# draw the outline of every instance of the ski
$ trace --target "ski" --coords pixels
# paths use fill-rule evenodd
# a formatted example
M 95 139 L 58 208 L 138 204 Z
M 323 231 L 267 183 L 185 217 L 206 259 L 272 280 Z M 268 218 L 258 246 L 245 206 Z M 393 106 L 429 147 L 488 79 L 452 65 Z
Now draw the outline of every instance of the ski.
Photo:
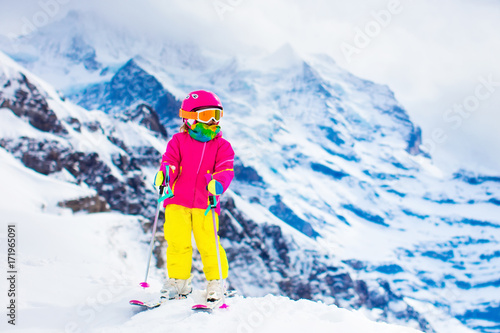
M 137 306 L 148 309 L 153 309 L 159 307 L 165 301 L 163 301 L 143 302 L 138 300 L 131 300 L 130 299 L 129 304 L 136 306 Z
M 160 300 L 143 301 L 137 300 L 130 300 L 129 303 L 131 305 L 140 307 L 148 310 L 158 308 L 164 303 L 170 301 L 165 298 L 160 298 Z M 195 311 L 206 312 L 210 312 L 217 307 L 217 303 L 221 303 L 221 301 L 216 302 L 211 302 L 196 304 L 191 308 Z M 225 298 L 233 297 L 238 293 L 234 290 L 225 292 Z M 169 300 L 179 300 L 186 299 L 188 296 L 182 296 L 178 297 L 172 298 Z M 219 308 L 226 308 L 229 306 L 226 304 L 222 304 Z
M 222 298 L 220 300 L 212 302 L 208 302 L 201 304 L 196 304 L 192 306 L 192 310 L 196 312 L 203 312 L 210 313 L 215 309 L 217 308 L 224 309 L 228 308 L 228 305 L 222 302 Z
M 223 303 L 223 299 L 220 299 L 220 300 L 212 302 L 208 301 L 206 303 L 202 303 L 193 305 L 191 309 L 196 312 L 203 312 L 210 313 L 215 309 L 217 308 L 222 309 L 226 309 L 230 306 L 225 303 Z M 225 295 L 225 299 L 226 298 L 232 297 L 236 295 L 236 291 L 234 290 L 230 290 L 232 291 L 226 291 Z
M 148 309 L 152 309 L 156 308 L 160 306 L 164 303 L 170 300 L 180 300 L 185 299 L 188 297 L 183 295 L 179 295 L 179 296 L 172 298 L 166 299 L 168 298 L 162 297 L 161 297 L 159 301 L 155 300 L 151 301 L 146 301 L 146 302 L 138 300 L 130 300 L 129 303 L 130 305 L 139 306 Z

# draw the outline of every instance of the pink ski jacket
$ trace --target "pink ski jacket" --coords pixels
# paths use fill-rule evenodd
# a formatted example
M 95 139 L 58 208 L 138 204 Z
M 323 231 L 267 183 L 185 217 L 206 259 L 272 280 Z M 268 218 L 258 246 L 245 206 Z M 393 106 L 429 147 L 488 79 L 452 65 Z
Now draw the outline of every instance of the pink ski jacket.
M 225 192 L 229 186 L 234 176 L 234 171 L 233 167 L 234 159 L 234 152 L 230 144 L 227 140 L 223 139 L 221 133 L 215 138 L 207 142 L 201 142 L 194 139 L 186 132 L 174 134 L 167 145 L 166 151 L 163 155 L 162 162 L 170 166 L 170 185 L 173 191 L 174 197 L 164 201 L 164 207 L 170 204 L 180 205 L 189 208 L 196 208 L 205 209 L 209 206 L 206 175 L 213 175 L 213 179 L 215 179 L 221 183 Z M 220 214 L 220 204 L 218 203 L 215 212 Z

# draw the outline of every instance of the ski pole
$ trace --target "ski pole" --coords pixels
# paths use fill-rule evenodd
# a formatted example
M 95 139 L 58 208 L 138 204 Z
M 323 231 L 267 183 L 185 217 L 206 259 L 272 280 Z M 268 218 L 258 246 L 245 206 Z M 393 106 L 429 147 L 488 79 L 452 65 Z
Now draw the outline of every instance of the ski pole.
M 174 196 L 169 184 L 170 179 L 169 174 L 170 166 L 166 165 L 164 170 L 157 173 L 155 177 L 155 185 L 159 187 L 159 197 L 155 215 L 155 217 L 152 234 L 152 238 L 150 244 L 149 254 L 148 259 L 144 282 L 141 282 L 140 285 L 144 288 L 149 288 L 147 281 L 150 265 L 150 263 L 154 245 L 156 231 L 157 229 L 157 224 L 162 203 L 166 199 L 171 198 Z M 166 189 L 165 196 L 163 194 L 165 187 Z
M 148 275 L 150 266 L 150 262 L 152 254 L 155 238 L 156 231 L 160 208 L 162 204 L 163 201 L 159 201 L 156 210 L 155 218 L 153 227 L 152 236 L 150 244 L 149 253 L 146 270 L 144 282 L 140 282 L 140 286 L 144 288 L 148 288 L 150 286 L 147 282 Z M 160 199 L 162 195 L 164 190 L 164 186 L 160 186 L 159 193 L 159 194 Z
M 219 277 L 219 281 L 222 292 L 222 307 L 226 306 L 225 305 L 225 297 L 222 274 L 221 261 L 219 245 L 219 240 L 217 231 L 217 227 L 215 214 L 216 200 L 216 196 L 209 196 L 210 207 L 212 211 L 213 223 L 216 246 L 218 263 Z

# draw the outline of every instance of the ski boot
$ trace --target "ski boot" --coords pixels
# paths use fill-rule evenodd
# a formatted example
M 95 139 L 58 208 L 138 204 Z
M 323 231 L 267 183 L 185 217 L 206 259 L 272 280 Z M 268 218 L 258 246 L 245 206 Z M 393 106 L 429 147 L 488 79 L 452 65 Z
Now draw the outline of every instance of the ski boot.
M 226 281 L 214 280 L 210 280 L 209 282 L 208 280 L 207 291 L 207 302 L 217 302 L 222 299 L 222 298 L 224 294 L 224 288 L 221 284 L 221 282 L 224 286 L 225 282 Z
M 185 298 L 192 292 L 191 277 L 188 279 L 179 279 L 169 278 L 164 284 L 161 290 L 160 289 L 161 295 L 160 299 L 164 301 L 171 299 L 181 299 Z

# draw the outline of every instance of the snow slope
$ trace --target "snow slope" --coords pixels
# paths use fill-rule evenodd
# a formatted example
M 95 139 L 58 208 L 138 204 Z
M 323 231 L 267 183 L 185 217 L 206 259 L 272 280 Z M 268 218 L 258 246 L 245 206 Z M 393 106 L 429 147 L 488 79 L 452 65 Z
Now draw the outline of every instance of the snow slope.
M 135 332 L 139 330 L 146 330 L 150 332 L 195 332 L 220 333 L 231 332 L 261 332 L 265 333 L 280 332 L 289 332 L 298 333 L 310 330 L 314 332 L 336 332 L 345 333 L 368 332 L 401 333 L 420 332 L 409 328 L 370 321 L 360 313 L 341 309 L 333 305 L 327 305 L 306 300 L 293 301 L 285 297 L 268 296 L 260 298 L 246 298 L 238 297 L 228 300 L 229 309 L 216 311 L 212 314 L 201 313 L 191 314 L 188 309 L 193 303 L 192 299 L 168 303 L 156 310 L 140 313 L 120 327 L 102 329 L 97 332 Z

